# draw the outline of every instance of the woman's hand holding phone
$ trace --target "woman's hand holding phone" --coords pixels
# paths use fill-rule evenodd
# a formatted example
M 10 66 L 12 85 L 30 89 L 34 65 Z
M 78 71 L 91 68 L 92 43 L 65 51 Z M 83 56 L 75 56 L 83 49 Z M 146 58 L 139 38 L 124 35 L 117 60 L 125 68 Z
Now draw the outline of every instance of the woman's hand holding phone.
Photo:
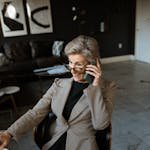
M 88 79 L 86 80 L 91 82 L 92 81 L 93 86 L 97 86 L 99 84 L 102 74 L 101 66 L 98 60 L 97 58 L 96 65 L 92 65 L 92 64 L 86 66 L 86 74 L 89 74 L 84 76 L 86 76 L 85 80 L 86 78 Z M 93 76 L 93 80 L 92 78 Z

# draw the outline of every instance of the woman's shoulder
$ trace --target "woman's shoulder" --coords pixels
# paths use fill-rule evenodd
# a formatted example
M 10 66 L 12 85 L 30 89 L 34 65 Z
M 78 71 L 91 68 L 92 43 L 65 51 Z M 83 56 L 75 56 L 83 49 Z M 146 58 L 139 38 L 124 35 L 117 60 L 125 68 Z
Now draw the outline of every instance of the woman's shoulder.
M 58 86 L 62 86 L 60 85 L 66 84 L 72 82 L 72 78 L 56 78 L 54 81 L 54 83 Z

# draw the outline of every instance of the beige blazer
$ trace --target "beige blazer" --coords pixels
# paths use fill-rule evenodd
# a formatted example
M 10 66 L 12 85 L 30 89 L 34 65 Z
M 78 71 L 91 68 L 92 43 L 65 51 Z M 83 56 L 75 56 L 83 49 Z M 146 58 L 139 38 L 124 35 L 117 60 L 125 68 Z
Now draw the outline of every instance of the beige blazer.
M 98 86 L 89 85 L 84 91 L 82 96 L 74 107 L 71 113 L 70 117 L 68 121 L 65 120 L 62 114 L 64 107 L 72 85 L 73 78 L 68 79 L 56 79 L 51 87 L 35 106 L 13 124 L 6 131 L 13 135 L 16 140 L 25 133 L 30 130 L 35 126 L 38 125 L 51 109 L 55 113 L 57 117 L 56 122 L 56 126 L 54 127 L 52 139 L 43 146 L 42 150 L 47 150 L 58 140 L 61 135 L 67 131 L 66 150 L 98 150 L 94 135 L 96 130 L 100 130 L 106 128 L 110 123 L 111 119 L 112 107 L 112 103 L 107 101 L 112 97 L 111 91 L 107 96 L 108 100 L 102 95 L 102 91 L 105 93 L 106 86 L 103 86 L 103 82 Z M 112 85 L 109 87 L 113 87 Z

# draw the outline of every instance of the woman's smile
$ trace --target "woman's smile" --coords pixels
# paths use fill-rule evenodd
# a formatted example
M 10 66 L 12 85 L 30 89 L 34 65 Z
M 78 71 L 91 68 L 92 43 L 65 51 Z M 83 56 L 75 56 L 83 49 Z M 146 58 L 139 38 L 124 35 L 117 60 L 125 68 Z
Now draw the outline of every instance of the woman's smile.
M 85 81 L 83 77 L 84 77 L 86 65 L 84 64 L 87 64 L 87 60 L 86 59 L 83 55 L 77 54 L 72 54 L 74 55 L 70 55 L 68 56 L 69 60 L 69 64 L 70 70 L 75 81 L 81 82 Z
M 79 72 L 74 69 L 71 69 L 71 72 L 73 77 L 75 81 L 83 81 L 84 72 L 83 74 L 83 72 Z

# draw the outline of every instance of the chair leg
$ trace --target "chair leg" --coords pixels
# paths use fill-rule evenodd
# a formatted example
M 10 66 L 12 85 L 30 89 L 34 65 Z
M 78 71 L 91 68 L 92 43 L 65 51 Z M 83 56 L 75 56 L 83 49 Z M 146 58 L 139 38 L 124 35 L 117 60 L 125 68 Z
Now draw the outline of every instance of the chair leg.
M 17 117 L 19 116 L 18 110 L 15 102 L 15 101 L 14 97 L 11 93 L 10 96 L 13 106 L 15 112 Z

